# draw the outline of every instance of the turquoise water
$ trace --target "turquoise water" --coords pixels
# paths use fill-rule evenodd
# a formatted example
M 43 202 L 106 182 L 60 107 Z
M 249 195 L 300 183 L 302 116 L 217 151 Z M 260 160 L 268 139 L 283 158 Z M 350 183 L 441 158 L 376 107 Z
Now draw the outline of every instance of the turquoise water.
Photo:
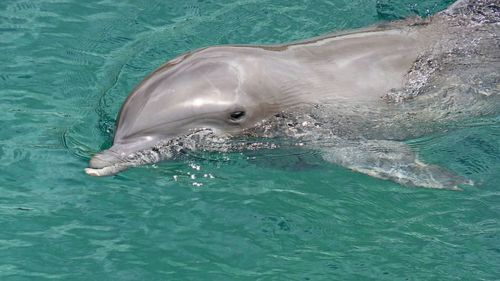
M 496 280 L 500 277 L 500 130 L 498 122 L 478 123 L 456 131 L 445 132 L 410 142 L 426 161 L 442 165 L 474 180 L 478 185 L 458 192 L 403 187 L 391 182 L 376 179 L 327 163 L 308 151 L 271 151 L 253 155 L 234 153 L 187 157 L 181 160 L 128 170 L 115 177 L 93 178 L 83 172 L 91 155 L 110 145 L 116 113 L 130 90 L 150 72 L 167 60 L 189 50 L 209 45 L 233 43 L 275 43 L 302 39 L 338 30 L 366 26 L 379 21 L 414 15 L 426 16 L 445 8 L 452 1 L 380 0 L 286 1 L 282 0 L 118 1 L 41 0 L 28 1 L 1 0 L 0 5 L 0 218 L 0 280 Z

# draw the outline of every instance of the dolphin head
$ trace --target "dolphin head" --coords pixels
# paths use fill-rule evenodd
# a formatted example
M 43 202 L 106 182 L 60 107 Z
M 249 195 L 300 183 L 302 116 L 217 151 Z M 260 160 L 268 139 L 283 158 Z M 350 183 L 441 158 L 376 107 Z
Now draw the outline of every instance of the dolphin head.
M 273 92 L 269 85 L 260 82 L 262 74 L 259 70 L 259 65 L 255 58 L 242 55 L 237 57 L 225 55 L 223 50 L 210 50 L 184 56 L 168 63 L 150 75 L 132 92 L 124 103 L 119 114 L 112 148 L 95 155 L 90 162 L 90 169 L 86 172 L 92 175 L 89 171 L 124 164 L 126 158 L 134 153 L 151 148 L 160 142 L 185 135 L 196 129 L 210 129 L 216 134 L 236 134 L 254 125 L 277 111 L 277 102 L 266 93 Z

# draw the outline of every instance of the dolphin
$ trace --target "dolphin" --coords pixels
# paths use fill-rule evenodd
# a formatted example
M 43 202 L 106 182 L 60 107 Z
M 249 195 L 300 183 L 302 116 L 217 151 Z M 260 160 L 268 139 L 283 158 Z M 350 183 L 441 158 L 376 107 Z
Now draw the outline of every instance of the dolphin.
M 497 114 L 499 110 L 499 6 L 492 0 L 461 0 L 442 12 L 428 19 L 409 19 L 287 44 L 266 46 L 248 45 L 233 45 L 209 47 L 187 53 L 166 63 L 148 76 L 134 89 L 123 104 L 118 117 L 112 146 L 92 157 L 86 173 L 92 176 L 114 175 L 130 167 L 152 163 L 167 159 L 191 142 L 190 149 L 208 148 L 204 133 L 229 139 L 244 135 L 277 136 L 291 138 L 321 152 L 324 159 L 362 173 L 410 186 L 457 189 L 460 184 L 473 183 L 441 167 L 425 163 L 403 141 L 448 128 L 450 123 L 459 124 L 465 117 Z

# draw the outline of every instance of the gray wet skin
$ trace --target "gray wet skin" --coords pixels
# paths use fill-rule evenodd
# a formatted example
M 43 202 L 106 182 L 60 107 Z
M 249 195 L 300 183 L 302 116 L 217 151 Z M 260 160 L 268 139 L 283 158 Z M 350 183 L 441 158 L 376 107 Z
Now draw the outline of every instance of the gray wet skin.
M 112 147 L 94 156 L 85 172 L 93 176 L 103 176 L 112 175 L 138 163 L 128 163 L 128 157 L 138 152 L 150 149 L 160 142 L 181 136 L 196 128 L 209 128 L 219 135 L 236 135 L 277 113 L 319 104 L 335 104 L 336 115 L 349 112 L 356 108 L 366 108 L 363 118 L 370 121 L 372 112 L 391 111 L 391 105 L 380 98 L 392 90 L 404 87 L 406 76 L 421 54 L 433 46 L 449 32 L 440 13 L 425 24 L 417 24 L 413 21 L 405 21 L 358 31 L 327 36 L 302 42 L 275 46 L 226 46 L 210 47 L 186 54 L 167 63 L 143 80 L 129 96 L 121 108 Z M 365 163 L 361 169 L 356 161 L 343 161 L 332 161 L 361 172 L 381 178 L 387 178 L 404 184 L 431 187 L 451 187 L 438 183 L 427 184 L 398 179 L 402 175 L 387 175 Z M 429 167 L 414 158 L 412 164 L 416 167 Z M 331 152 L 325 159 L 338 159 Z M 380 132 L 379 140 L 391 132 Z M 399 107 L 395 112 L 401 113 Z M 360 130 L 359 135 L 366 133 Z

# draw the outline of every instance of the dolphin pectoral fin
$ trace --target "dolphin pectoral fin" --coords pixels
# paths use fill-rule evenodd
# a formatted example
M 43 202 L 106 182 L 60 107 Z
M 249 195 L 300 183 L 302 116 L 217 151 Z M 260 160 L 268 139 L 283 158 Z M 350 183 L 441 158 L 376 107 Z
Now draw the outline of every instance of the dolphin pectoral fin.
M 429 165 L 424 163 L 414 162 L 416 163 L 411 163 L 388 170 L 381 169 L 380 167 L 373 167 L 369 168 L 352 166 L 351 169 L 377 178 L 392 180 L 393 181 L 403 185 L 410 186 L 441 189 L 458 190 L 462 190 L 458 185 L 473 185 L 472 181 L 466 179 L 442 167 L 435 165 Z
M 328 161 L 341 165 L 355 171 L 369 175 L 377 178 L 390 180 L 403 185 L 419 187 L 456 190 L 461 190 L 458 185 L 473 185 L 472 181 L 466 179 L 440 166 L 428 164 L 419 161 L 416 155 L 406 144 L 394 141 L 364 140 L 365 141 L 353 142 L 328 149 L 324 151 L 323 158 Z

